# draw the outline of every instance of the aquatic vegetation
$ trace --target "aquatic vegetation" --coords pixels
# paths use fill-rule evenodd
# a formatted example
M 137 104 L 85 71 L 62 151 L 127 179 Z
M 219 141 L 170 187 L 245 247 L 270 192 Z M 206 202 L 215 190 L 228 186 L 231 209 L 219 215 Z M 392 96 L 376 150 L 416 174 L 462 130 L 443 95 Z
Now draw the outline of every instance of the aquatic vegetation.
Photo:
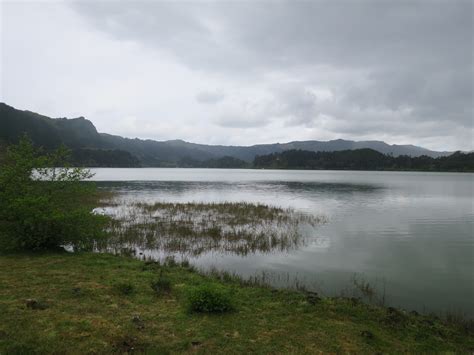
M 181 255 L 197 256 L 209 252 L 231 253 L 242 255 L 259 252 L 266 253 L 273 251 L 287 251 L 304 245 L 306 235 L 317 225 L 324 222 L 324 218 L 301 213 L 296 211 L 262 204 L 224 202 L 220 203 L 198 203 L 194 202 L 182 203 L 157 202 L 153 204 L 135 203 L 120 205 L 108 205 L 103 208 L 103 212 L 111 216 L 112 220 L 108 227 L 109 239 L 102 249 L 119 252 L 123 249 L 158 250 L 168 253 L 177 253 Z

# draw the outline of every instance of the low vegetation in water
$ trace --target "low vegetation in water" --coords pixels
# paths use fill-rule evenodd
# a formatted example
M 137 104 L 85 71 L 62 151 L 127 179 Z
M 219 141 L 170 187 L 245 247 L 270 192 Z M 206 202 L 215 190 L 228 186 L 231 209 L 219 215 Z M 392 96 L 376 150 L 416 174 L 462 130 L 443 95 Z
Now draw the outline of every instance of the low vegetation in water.
M 179 353 L 186 352 L 209 353 L 430 353 L 438 352 L 455 353 L 470 353 L 474 347 L 473 329 L 458 323 L 443 321 L 435 317 L 407 313 L 400 310 L 367 305 L 350 299 L 321 297 L 307 292 L 272 289 L 268 287 L 248 286 L 231 277 L 219 280 L 210 276 L 204 276 L 176 263 L 171 266 L 108 254 L 86 253 L 64 253 L 58 254 L 0 256 L 0 354 L 101 353 Z M 232 303 L 233 310 L 228 313 L 190 312 L 189 306 L 195 291 L 203 288 L 222 291 Z M 159 297 L 150 285 L 161 275 L 170 281 L 171 288 L 168 294 Z M 202 310 L 222 309 L 222 299 L 213 302 L 205 292 Z M 132 286 L 133 292 L 120 292 L 116 285 Z
M 266 205 L 241 202 L 235 203 L 228 202 L 220 203 L 179 203 L 159 202 L 154 204 L 136 203 L 105 207 L 104 212 L 114 218 L 107 229 L 110 237 L 107 243 L 102 246 L 102 250 L 121 250 L 125 248 L 136 248 L 163 251 L 167 253 L 176 253 L 189 256 L 196 256 L 209 252 L 232 253 L 240 255 L 259 252 L 286 251 L 297 248 L 305 243 L 305 234 L 308 230 L 325 221 L 323 217 L 312 216 L 297 212 L 291 209 L 285 209 Z

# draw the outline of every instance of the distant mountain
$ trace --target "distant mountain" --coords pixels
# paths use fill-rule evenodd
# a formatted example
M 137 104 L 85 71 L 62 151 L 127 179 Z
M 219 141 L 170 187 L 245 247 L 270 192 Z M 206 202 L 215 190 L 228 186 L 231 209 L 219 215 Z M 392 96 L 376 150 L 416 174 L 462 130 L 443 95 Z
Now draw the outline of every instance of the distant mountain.
M 33 112 L 17 110 L 3 103 L 0 103 L 0 146 L 18 142 L 19 138 L 26 133 L 35 144 L 49 150 L 53 149 L 63 144 L 72 150 L 71 162 L 75 165 L 82 165 L 92 167 L 106 166 L 123 167 L 133 167 L 140 166 L 140 161 L 132 154 L 126 150 L 122 150 L 104 141 L 102 137 L 97 131 L 94 125 L 83 117 L 69 119 L 63 118 L 53 119 Z
M 453 153 L 447 152 L 438 152 L 411 145 L 392 145 L 379 141 L 366 141 L 334 140 L 325 142 L 321 141 L 296 141 L 287 143 L 265 144 L 249 146 L 236 146 L 208 145 L 191 143 L 179 140 L 160 141 L 124 138 L 119 136 L 102 133 L 98 133 L 92 122 L 82 117 L 69 119 L 63 118 L 55 119 L 32 112 L 19 110 L 0 102 L 0 143 L 16 143 L 22 134 L 27 133 L 35 143 L 48 149 L 56 147 L 62 143 L 75 151 L 76 163 L 93 164 L 92 166 L 112 165 L 129 166 L 183 166 L 183 162 L 187 166 L 192 162 L 196 162 L 195 166 L 201 166 L 203 162 L 207 161 L 213 164 L 230 164 L 234 166 L 243 166 L 253 161 L 256 156 L 282 152 L 289 150 L 323 151 L 327 152 L 368 148 L 375 150 L 381 153 L 395 156 L 406 155 L 414 157 L 425 155 L 432 157 L 446 156 Z M 237 159 L 232 161 L 228 158 Z

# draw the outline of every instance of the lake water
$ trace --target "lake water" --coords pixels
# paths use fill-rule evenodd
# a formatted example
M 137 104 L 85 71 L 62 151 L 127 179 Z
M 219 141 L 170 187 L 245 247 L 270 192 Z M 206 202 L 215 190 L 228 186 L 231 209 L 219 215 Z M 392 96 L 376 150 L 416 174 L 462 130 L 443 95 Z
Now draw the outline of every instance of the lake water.
M 315 228 L 307 244 L 299 249 L 287 252 L 258 253 L 245 256 L 222 253 L 208 253 L 189 260 L 193 264 L 204 269 L 212 267 L 237 273 L 245 277 L 257 275 L 270 275 L 267 280 L 277 286 L 288 286 L 296 282 L 325 295 L 348 294 L 354 276 L 368 282 L 386 296 L 386 304 L 426 312 L 460 312 L 474 317 L 474 174 L 447 173 L 253 170 L 199 169 L 101 169 L 92 169 L 100 186 L 118 192 L 121 199 L 150 202 L 157 201 L 185 202 L 190 201 L 250 201 L 292 208 L 306 213 L 326 216 L 329 222 Z

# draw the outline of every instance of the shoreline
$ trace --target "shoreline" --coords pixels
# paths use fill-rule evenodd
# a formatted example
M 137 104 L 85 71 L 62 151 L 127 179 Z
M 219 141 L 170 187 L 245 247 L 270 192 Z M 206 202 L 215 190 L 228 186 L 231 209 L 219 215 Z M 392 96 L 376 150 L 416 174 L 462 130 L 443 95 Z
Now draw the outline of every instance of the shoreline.
M 282 290 L 247 284 L 228 276 L 204 275 L 185 264 L 170 263 L 166 265 L 108 254 L 82 253 L 46 253 L 0 255 L 0 308 L 5 320 L 0 326 L 0 352 L 15 352 L 36 349 L 39 353 L 56 352 L 127 352 L 237 352 L 286 352 L 309 353 L 317 351 L 330 352 L 437 352 L 442 351 L 469 352 L 474 348 L 474 338 L 472 323 L 408 313 L 397 309 L 366 305 L 353 299 L 323 298 L 308 292 Z M 223 314 L 191 314 L 185 310 L 187 290 L 203 284 L 218 286 L 231 292 L 235 305 L 235 311 Z M 171 282 L 171 292 L 164 296 L 156 296 L 149 283 L 161 274 L 165 274 Z M 131 285 L 133 292 L 124 295 L 117 291 L 117 284 Z M 35 300 L 45 309 L 32 309 L 25 300 Z

